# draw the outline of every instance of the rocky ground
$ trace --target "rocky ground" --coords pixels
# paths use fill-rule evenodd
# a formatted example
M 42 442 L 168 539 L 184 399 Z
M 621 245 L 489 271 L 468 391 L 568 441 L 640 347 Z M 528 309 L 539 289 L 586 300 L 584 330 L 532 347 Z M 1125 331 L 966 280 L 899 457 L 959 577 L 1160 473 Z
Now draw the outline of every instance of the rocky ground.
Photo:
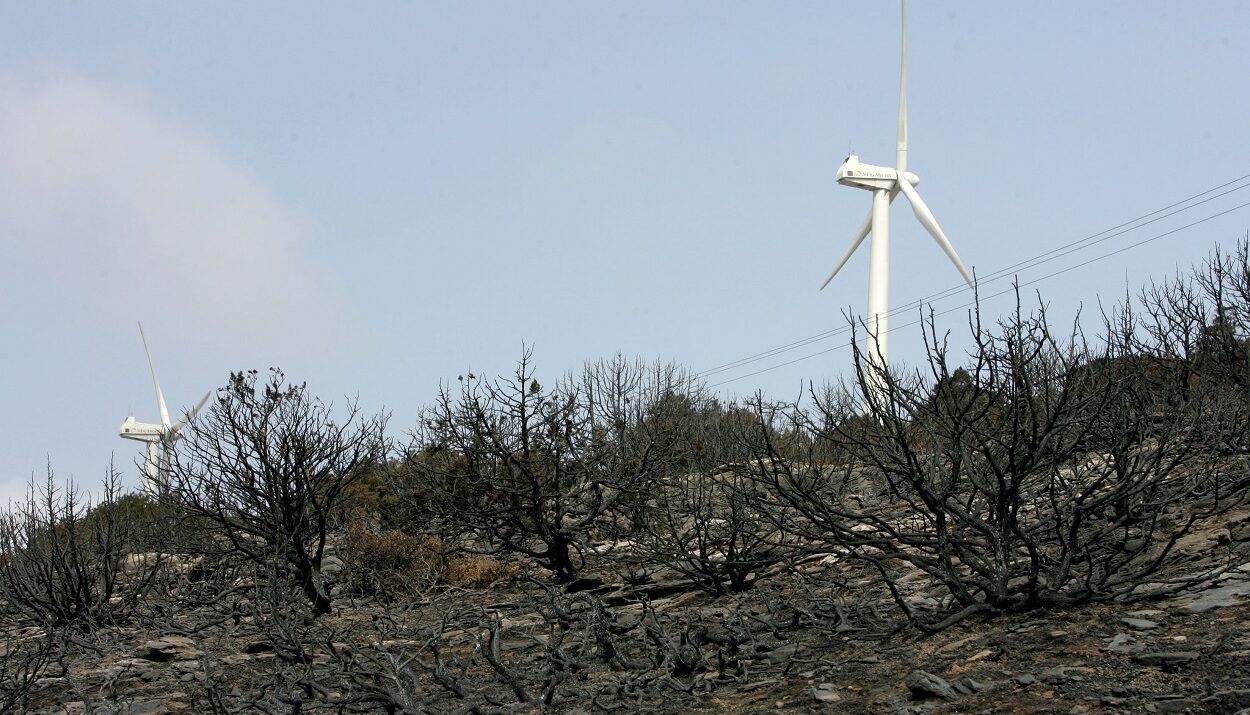
M 1127 713 L 1250 713 L 1250 565 L 1226 571 L 1214 582 L 1178 595 L 968 619 L 933 635 L 908 627 L 880 583 L 831 556 L 812 560 L 739 593 L 712 595 L 671 573 L 656 572 L 632 586 L 605 567 L 561 588 L 518 571 L 481 588 L 431 586 L 384 606 L 380 599 L 353 594 L 344 573 L 338 574 L 334 614 L 318 620 L 299 615 L 299 595 L 244 587 L 203 589 L 193 568 L 130 623 L 77 634 L 59 647 L 23 707 L 31 713 L 318 712 L 548 712 Z M 1179 577 L 1220 570 L 1222 559 L 1250 548 L 1250 511 L 1179 542 Z M 911 608 L 932 613 L 942 608 L 941 594 L 916 573 L 894 575 Z M 30 629 L 8 642 L 38 642 L 43 634 Z M 196 606 L 197 592 L 214 594 Z

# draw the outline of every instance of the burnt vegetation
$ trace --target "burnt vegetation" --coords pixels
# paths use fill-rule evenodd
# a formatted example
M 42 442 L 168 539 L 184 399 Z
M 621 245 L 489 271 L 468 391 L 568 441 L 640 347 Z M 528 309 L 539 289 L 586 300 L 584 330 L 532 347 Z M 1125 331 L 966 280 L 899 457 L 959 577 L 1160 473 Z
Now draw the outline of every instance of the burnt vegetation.
M 667 710 L 686 697 L 786 678 L 804 662 L 794 644 L 813 637 L 870 643 L 900 631 L 938 632 L 966 621 L 1094 603 L 1148 602 L 1214 583 L 1250 561 L 1250 543 L 1226 528 L 1250 504 L 1250 259 L 1245 242 L 1191 272 L 1150 286 L 1098 318 L 1058 326 L 1025 295 L 997 322 L 972 312 L 965 355 L 928 320 L 924 364 L 884 375 L 857 353 L 853 381 L 810 391 L 801 401 L 724 403 L 678 366 L 615 357 L 542 382 L 528 349 L 510 374 L 495 378 L 468 374 L 444 385 L 403 440 L 385 435 L 386 417 L 322 402 L 278 371 L 235 373 L 174 446 L 164 495 L 122 495 L 113 469 L 97 495 L 58 485 L 51 472 L 0 519 L 0 713 L 49 708 L 64 687 L 87 708 L 137 698 L 126 672 L 83 666 L 124 641 L 139 659 L 189 661 L 181 694 L 195 711 L 467 713 L 563 710 L 620 711 Z M 885 389 L 867 405 L 863 387 L 877 382 Z M 1195 537 L 1221 529 L 1224 536 L 1192 548 Z

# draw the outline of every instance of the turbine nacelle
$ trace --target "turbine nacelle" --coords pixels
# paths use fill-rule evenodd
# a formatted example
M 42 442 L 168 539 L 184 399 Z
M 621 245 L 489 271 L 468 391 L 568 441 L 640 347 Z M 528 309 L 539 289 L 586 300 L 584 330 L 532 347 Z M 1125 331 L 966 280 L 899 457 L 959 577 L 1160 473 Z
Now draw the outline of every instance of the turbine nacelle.
M 144 442 L 154 442 L 160 440 L 165 430 L 164 425 L 137 422 L 132 414 L 119 426 L 119 437 Z
M 119 427 L 119 436 L 125 439 L 143 442 L 159 442 L 170 444 L 181 438 L 179 433 L 184 422 L 175 427 L 168 427 L 158 424 L 145 423 L 137 422 L 133 416 L 129 416 Z M 188 413 L 187 421 L 194 413 Z
M 893 168 L 867 164 L 860 161 L 857 155 L 850 155 L 839 168 L 836 175 L 836 181 L 841 185 L 873 191 L 880 190 L 899 190 L 898 186 L 900 173 L 897 169 Z M 917 175 L 911 172 L 902 172 L 902 179 L 914 187 L 920 182 Z

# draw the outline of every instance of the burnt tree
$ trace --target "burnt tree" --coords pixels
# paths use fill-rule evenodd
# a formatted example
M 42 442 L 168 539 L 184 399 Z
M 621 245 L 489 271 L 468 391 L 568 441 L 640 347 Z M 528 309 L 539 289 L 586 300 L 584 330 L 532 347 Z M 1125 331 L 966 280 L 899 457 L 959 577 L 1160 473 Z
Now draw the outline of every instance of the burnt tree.
M 297 583 L 319 616 L 331 611 L 330 599 L 321 572 L 329 533 L 336 524 L 346 489 L 365 469 L 377 463 L 384 455 L 384 416 L 363 417 L 355 405 L 349 405 L 341 422 L 333 419 L 330 407 L 308 393 L 305 385 L 286 384 L 282 371 L 272 369 L 262 383 L 257 372 L 234 373 L 208 409 L 196 417 L 177 444 L 170 463 L 170 496 L 182 514 L 207 535 L 197 545 L 206 551 L 245 558 L 269 572 L 275 566 Z

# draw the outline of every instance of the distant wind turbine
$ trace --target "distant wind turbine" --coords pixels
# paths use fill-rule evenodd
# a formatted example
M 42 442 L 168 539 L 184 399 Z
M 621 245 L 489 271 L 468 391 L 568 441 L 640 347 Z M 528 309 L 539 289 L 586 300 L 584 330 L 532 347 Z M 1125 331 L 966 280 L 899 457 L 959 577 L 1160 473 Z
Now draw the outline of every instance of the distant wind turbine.
M 152 375 L 161 424 L 138 423 L 132 415 L 127 417 L 119 429 L 119 435 L 123 438 L 147 443 L 147 453 L 144 465 L 144 486 L 147 493 L 154 496 L 164 493 L 167 489 L 170 460 L 169 454 L 173 444 L 179 437 L 179 433 L 207 401 L 211 393 L 207 394 L 176 423 L 171 424 L 170 418 L 141 323 L 139 328 Z
M 902 50 L 896 164 L 894 168 L 864 164 L 852 153 L 837 171 L 836 180 L 840 184 L 873 192 L 872 208 L 845 253 L 821 286 L 822 290 L 831 282 L 868 235 L 872 234 L 866 328 L 867 332 L 867 358 L 875 369 L 868 369 L 868 390 L 875 391 L 882 390 L 880 370 L 888 367 L 888 313 L 889 247 L 888 238 L 889 206 L 900 191 L 907 198 L 918 220 L 943 250 L 971 288 L 973 280 L 931 212 L 914 188 L 920 182 L 916 174 L 907 171 L 907 148 L 908 142 L 906 100 L 907 70 L 906 1 L 902 0 Z

